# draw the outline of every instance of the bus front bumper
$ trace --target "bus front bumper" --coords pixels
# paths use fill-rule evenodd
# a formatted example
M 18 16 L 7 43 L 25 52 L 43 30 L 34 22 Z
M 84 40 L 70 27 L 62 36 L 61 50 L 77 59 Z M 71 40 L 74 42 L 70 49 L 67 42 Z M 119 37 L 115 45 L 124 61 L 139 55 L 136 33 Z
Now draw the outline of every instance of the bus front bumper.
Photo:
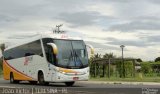
M 64 82 L 77 81 L 85 81 L 89 80 L 89 73 L 84 74 L 80 75 L 70 75 L 62 73 L 57 73 L 56 79 L 53 80 L 56 82 Z

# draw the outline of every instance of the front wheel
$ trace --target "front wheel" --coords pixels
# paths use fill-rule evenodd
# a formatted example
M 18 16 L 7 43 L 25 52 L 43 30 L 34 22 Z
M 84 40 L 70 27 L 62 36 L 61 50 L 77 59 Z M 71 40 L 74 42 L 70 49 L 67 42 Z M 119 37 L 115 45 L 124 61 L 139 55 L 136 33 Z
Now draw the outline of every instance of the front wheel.
M 72 81 L 74 82 L 65 82 L 65 85 L 68 86 L 74 86 L 72 85 L 76 82 Z
M 49 85 L 49 83 L 47 82 L 45 82 L 43 73 L 42 72 L 38 74 L 38 81 L 40 85 Z

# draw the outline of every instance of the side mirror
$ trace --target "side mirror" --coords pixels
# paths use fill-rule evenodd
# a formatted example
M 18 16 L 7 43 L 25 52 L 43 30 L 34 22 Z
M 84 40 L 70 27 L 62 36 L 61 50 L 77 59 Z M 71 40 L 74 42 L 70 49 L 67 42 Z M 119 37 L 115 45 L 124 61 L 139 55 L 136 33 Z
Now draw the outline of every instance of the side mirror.
M 56 44 L 52 43 L 47 43 L 47 45 L 51 46 L 53 48 L 53 52 L 56 56 L 58 53 L 58 49 Z
M 94 55 L 94 49 L 92 45 L 87 44 L 86 47 L 87 45 L 90 49 L 91 53 L 91 55 Z

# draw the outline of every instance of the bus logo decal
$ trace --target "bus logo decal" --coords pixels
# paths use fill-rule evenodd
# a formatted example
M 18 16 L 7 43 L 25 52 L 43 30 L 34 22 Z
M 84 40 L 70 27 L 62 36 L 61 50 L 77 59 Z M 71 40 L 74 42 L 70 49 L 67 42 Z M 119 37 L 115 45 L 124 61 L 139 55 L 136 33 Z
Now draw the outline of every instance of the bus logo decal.
M 28 63 L 30 63 L 33 59 L 33 57 L 31 56 L 27 56 L 29 57 L 25 57 L 24 65 L 28 65 Z

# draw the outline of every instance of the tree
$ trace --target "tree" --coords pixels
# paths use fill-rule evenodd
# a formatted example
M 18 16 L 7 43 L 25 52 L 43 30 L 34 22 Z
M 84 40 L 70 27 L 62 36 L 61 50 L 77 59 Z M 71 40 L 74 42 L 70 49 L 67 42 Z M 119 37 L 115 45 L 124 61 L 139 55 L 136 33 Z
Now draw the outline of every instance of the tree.
M 5 48 L 5 44 L 3 43 L 4 44 L 0 44 L 0 49 L 2 52 L 2 54 Z M 0 70 L 2 70 L 2 57 L 0 57 Z
M 2 51 L 3 52 L 5 48 L 5 44 L 3 43 L 4 44 L 0 44 L 0 48 Z
M 99 53 L 96 54 L 92 57 L 89 59 L 92 61 L 98 59 L 102 58 L 101 57 L 101 54 L 97 54 Z
M 112 58 L 116 58 L 115 54 L 114 56 L 113 53 L 105 53 L 103 56 L 103 58 L 107 58 L 105 59 Z
M 98 71 L 97 70 L 95 75 L 95 68 L 98 69 L 99 65 L 97 63 L 93 62 L 93 61 L 97 59 L 101 59 L 101 54 L 97 54 L 99 53 L 96 54 L 92 57 L 91 57 L 89 61 L 90 61 L 90 75 L 94 77 L 96 77 L 96 74 L 98 74 L 99 70 Z
M 0 59 L 0 72 L 2 69 L 2 56 Z
M 141 58 L 139 58 L 138 57 L 137 62 L 143 62 Z
M 155 59 L 155 63 L 156 62 L 160 61 L 160 57 L 158 57 Z
M 146 74 L 151 72 L 152 70 L 151 63 L 149 62 L 144 62 L 142 63 L 141 64 L 141 68 L 143 73 Z

